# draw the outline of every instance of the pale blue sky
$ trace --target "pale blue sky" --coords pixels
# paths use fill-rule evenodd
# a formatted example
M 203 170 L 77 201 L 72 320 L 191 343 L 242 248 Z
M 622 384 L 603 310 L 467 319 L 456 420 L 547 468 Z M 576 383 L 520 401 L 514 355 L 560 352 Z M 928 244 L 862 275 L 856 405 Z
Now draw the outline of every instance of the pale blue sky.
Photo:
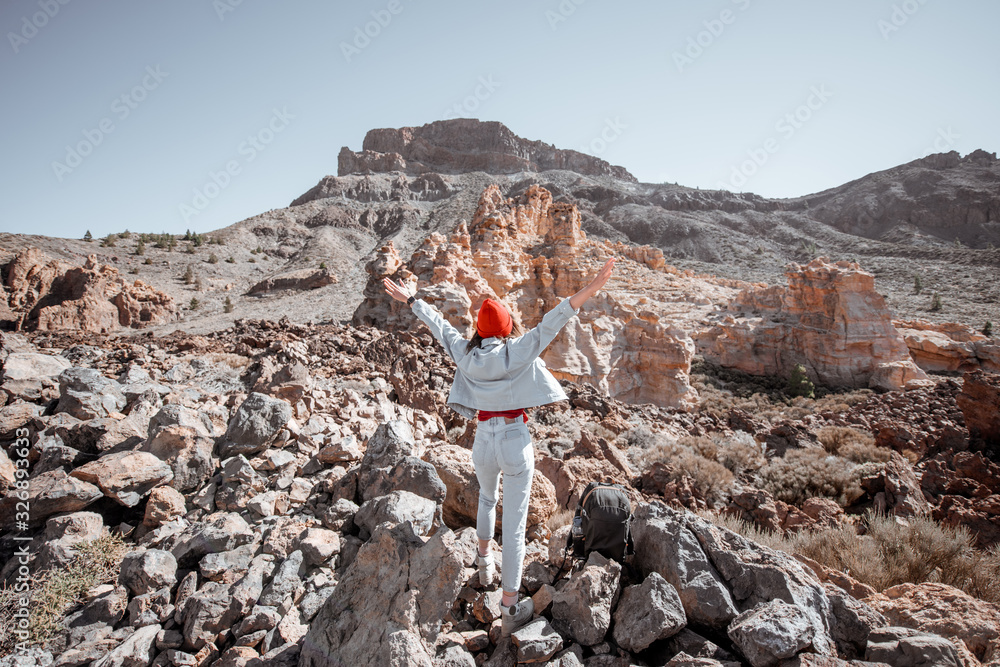
M 344 144 L 358 151 L 369 128 L 419 125 L 453 115 L 502 121 L 520 136 L 591 153 L 628 169 L 642 181 L 750 191 L 785 198 L 815 192 L 941 150 L 1000 149 L 1000 3 L 993 0 L 842 0 L 838 2 L 736 0 L 620 2 L 601 0 L 482 1 L 374 0 L 351 2 L 232 0 L 169 2 L 146 0 L 7 0 L 0 9 L 0 76 L 5 94 L 0 230 L 77 237 L 89 228 L 95 236 L 121 231 L 208 231 L 284 205 L 337 169 L 337 154 Z M 377 36 L 347 56 L 343 47 L 377 17 L 386 25 L 366 27 Z M 77 162 L 66 147 L 97 144 Z M 210 197 L 198 202 L 194 192 L 207 186 Z

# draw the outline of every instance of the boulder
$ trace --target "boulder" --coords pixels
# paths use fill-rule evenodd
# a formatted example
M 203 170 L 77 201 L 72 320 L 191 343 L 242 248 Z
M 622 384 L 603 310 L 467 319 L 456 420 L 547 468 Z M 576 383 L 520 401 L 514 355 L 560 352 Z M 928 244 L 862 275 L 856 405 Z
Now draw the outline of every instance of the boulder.
M 31 352 L 11 352 L 3 361 L 3 369 L 0 378 L 3 389 L 13 396 L 32 401 L 42 398 L 44 390 L 52 390 L 58 386 L 58 376 L 72 365 L 65 357 Z
M 779 599 L 795 607 L 810 621 L 812 650 L 815 654 L 836 656 L 836 647 L 830 631 L 834 621 L 831 603 L 823 587 L 813 574 L 795 559 L 784 553 L 750 541 L 734 532 L 714 525 L 696 515 L 688 513 L 685 524 L 695 533 L 705 553 L 711 560 L 728 587 L 734 601 L 746 610 Z
M 618 598 L 621 567 L 616 561 L 610 560 L 592 551 L 584 568 L 553 594 L 551 610 L 553 625 L 561 632 L 571 637 L 582 646 L 592 646 L 603 641 L 611 622 L 611 612 Z
M 31 527 L 41 525 L 50 515 L 66 512 L 73 512 L 83 509 L 104 495 L 99 487 L 77 478 L 68 476 L 62 469 L 58 469 L 42 473 L 30 479 L 25 500 L 31 509 L 28 522 Z M 15 505 L 23 500 L 16 495 L 9 495 L 0 500 L 0 519 L 3 523 L 3 527 L 9 529 L 13 527 L 16 516 Z
M 173 478 L 173 471 L 167 464 L 148 452 L 127 451 L 107 454 L 96 460 L 78 467 L 71 472 L 71 476 L 97 485 L 106 496 L 127 507 L 134 507 L 155 487 L 168 482 Z
M 627 587 L 623 592 L 614 615 L 615 627 L 613 635 L 616 644 L 633 653 L 644 650 L 655 641 L 673 636 L 685 627 L 687 622 L 683 606 L 675 588 L 658 573 L 653 570 L 641 584 Z
M 516 659 L 519 664 L 546 662 L 559 651 L 563 648 L 563 639 L 551 626 L 545 618 L 539 617 L 520 628 L 511 634 L 511 640 L 516 648 Z
M 50 517 L 46 522 L 44 542 L 39 550 L 34 566 L 37 571 L 55 567 L 60 568 L 68 566 L 77 555 L 76 546 L 102 537 L 106 532 L 102 515 L 85 511 Z
M 995 605 L 973 597 L 954 587 L 940 583 L 925 582 L 917 584 L 906 583 L 892 587 L 863 600 L 889 620 L 887 624 L 940 635 L 963 644 L 983 665 L 1000 659 L 1000 609 Z
M 811 620 L 801 608 L 779 600 L 771 600 L 760 604 L 742 613 L 734 619 L 727 631 L 728 636 L 753 667 L 769 667 L 793 656 L 811 646 L 815 633 L 815 629 Z
M 362 536 L 373 533 L 377 525 L 383 522 L 397 523 L 410 522 L 417 534 L 424 536 L 429 534 L 433 526 L 438 507 L 432 500 L 418 496 L 408 491 L 394 491 L 391 493 L 365 502 L 354 517 L 354 524 L 362 530 Z
M 353 561 L 345 570 L 337 586 L 314 618 L 303 641 L 299 665 L 303 667 L 331 667 L 342 664 L 360 667 L 377 667 L 387 664 L 430 666 L 433 646 L 442 624 L 472 570 L 468 566 L 474 561 L 476 544 L 473 530 L 457 535 L 446 528 L 439 531 L 425 543 L 413 530 L 409 522 L 396 525 L 378 525 L 368 542 L 362 545 Z
M 120 644 L 103 657 L 91 663 L 92 667 L 137 667 L 151 664 L 156 653 L 155 640 L 162 626 L 156 624 L 152 624 L 138 629 Z
M 182 493 L 198 489 L 213 475 L 218 465 L 218 460 L 212 457 L 215 441 L 195 427 L 178 424 L 166 424 L 150 429 L 150 434 L 139 450 L 149 452 L 170 466 L 173 476 L 170 485 Z
M 177 490 L 170 486 L 159 486 L 151 490 L 145 509 L 143 524 L 150 528 L 155 528 L 170 520 L 185 514 L 186 510 L 184 496 Z
M 134 595 L 142 595 L 165 587 L 171 589 L 177 582 L 177 561 L 170 552 L 157 549 L 143 549 L 126 553 L 122 561 L 118 578 L 118 582 L 127 587 Z
M 79 419 L 86 420 L 105 417 L 113 413 L 120 413 L 126 405 L 126 399 L 118 382 L 102 375 L 99 371 L 90 368 L 70 367 L 59 374 L 60 397 L 54 412 L 66 412 Z
M 251 542 L 254 538 L 254 530 L 239 514 L 228 512 L 217 512 L 204 517 L 198 522 L 187 527 L 173 541 L 173 546 L 169 549 L 181 567 L 191 567 L 203 556 L 211 552 L 226 551 Z
M 697 624 L 723 630 L 738 613 L 732 597 L 723 579 L 703 550 L 696 535 L 685 524 L 683 514 L 658 504 L 641 504 L 636 507 L 631 528 L 636 550 L 635 563 L 644 576 L 656 571 L 677 590 L 688 619 Z
M 263 451 L 292 417 L 292 406 L 286 401 L 268 396 L 254 391 L 241 404 L 230 422 L 226 432 L 219 442 L 219 455 L 224 458 L 239 454 L 249 456 Z
M 943 637 L 933 634 L 902 627 L 891 626 L 873 630 L 869 637 L 869 641 L 864 659 L 865 661 L 886 663 L 895 667 L 963 667 L 954 644 Z

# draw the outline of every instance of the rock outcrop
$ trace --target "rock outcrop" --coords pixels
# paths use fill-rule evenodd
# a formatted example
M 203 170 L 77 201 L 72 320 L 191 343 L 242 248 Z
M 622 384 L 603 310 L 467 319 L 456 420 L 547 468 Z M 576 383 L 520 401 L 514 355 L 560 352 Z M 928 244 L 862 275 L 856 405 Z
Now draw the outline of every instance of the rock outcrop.
M 699 351 L 708 360 L 724 367 L 737 369 L 751 374 L 789 377 L 794 367 L 801 364 L 811 379 L 832 387 L 870 387 L 893 390 L 922 386 L 928 383 L 927 375 L 914 364 L 904 340 L 892 325 L 890 313 L 883 298 L 875 291 L 874 278 L 855 263 L 843 261 L 831 263 L 820 257 L 804 266 L 792 264 L 786 272 L 788 285 L 745 289 L 734 299 L 712 327 L 695 335 Z
M 445 174 L 481 171 L 492 174 L 503 174 L 527 171 L 536 172 L 557 169 L 570 171 L 589 176 L 608 176 L 635 183 L 635 177 L 622 167 L 613 166 L 601 159 L 572 150 L 563 150 L 540 141 L 530 141 L 517 136 L 501 123 L 493 121 L 484 122 L 473 119 L 453 119 L 433 122 L 419 127 L 372 129 L 366 134 L 361 153 L 343 147 L 338 158 L 338 175 L 343 176 L 348 174 L 398 171 L 410 174 L 437 173 Z
M 892 321 L 894 326 L 903 338 L 915 363 L 925 371 L 963 372 L 980 368 L 986 371 L 996 373 L 1000 372 L 1000 345 L 993 338 L 982 335 L 963 325 L 956 323 L 935 323 L 919 320 L 910 321 Z
M 177 307 L 171 297 L 139 280 L 128 283 L 113 266 L 98 265 L 96 255 L 89 255 L 82 268 L 47 256 L 36 248 L 28 248 L 18 253 L 2 270 L 5 308 L 0 305 L 0 317 L 16 330 L 78 330 L 105 333 L 124 328 L 138 328 L 150 324 L 170 322 L 177 317 Z
M 972 436 L 982 439 L 987 446 L 994 450 L 1000 446 L 1000 375 L 981 371 L 974 371 L 965 374 L 962 390 L 956 397 L 956 401 L 964 415 L 966 424 Z
M 256 296 L 284 290 L 293 290 L 302 291 L 316 289 L 338 282 L 336 276 L 327 269 L 305 269 L 277 274 L 255 284 L 248 290 L 247 294 Z
M 731 294 L 732 289 L 715 284 L 697 295 L 693 275 L 674 282 L 658 251 L 590 241 L 580 227 L 580 214 L 575 206 L 554 201 L 546 189 L 533 185 L 517 199 L 505 199 L 495 185 L 484 190 L 470 225 L 460 224 L 449 239 L 432 233 L 406 263 L 391 244 L 384 246 L 366 268 L 369 274 L 364 301 L 354 313 L 355 324 L 373 324 L 391 330 L 420 326 L 410 309 L 388 299 L 381 282 L 386 276 L 418 287 L 420 297 L 433 305 L 460 331 L 470 330 L 477 307 L 486 297 L 503 301 L 524 329 L 537 324 L 546 312 L 583 287 L 609 255 L 628 258 L 619 262 L 612 280 L 624 282 L 615 293 L 604 291 L 587 304 L 541 355 L 548 368 L 559 379 L 587 382 L 621 400 L 691 408 L 697 396 L 687 379 L 695 347 L 688 334 L 670 320 L 667 299 L 656 290 L 665 282 L 687 283 L 687 287 L 673 285 L 673 290 L 685 292 L 694 312 L 709 305 L 704 292 Z M 664 300 L 655 303 L 650 293 Z

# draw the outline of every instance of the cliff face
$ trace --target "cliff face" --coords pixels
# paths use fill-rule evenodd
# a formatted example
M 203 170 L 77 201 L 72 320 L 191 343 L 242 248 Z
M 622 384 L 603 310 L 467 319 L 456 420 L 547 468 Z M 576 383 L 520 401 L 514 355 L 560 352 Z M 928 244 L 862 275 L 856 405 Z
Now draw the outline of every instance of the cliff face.
M 590 240 L 580 228 L 580 215 L 575 206 L 553 201 L 549 191 L 534 185 L 522 197 L 505 199 L 495 185 L 484 190 L 470 225 L 460 224 L 448 239 L 440 234 L 431 234 L 406 263 L 391 244 L 383 247 L 367 268 L 370 277 L 363 302 L 354 314 L 354 322 L 392 329 L 419 326 L 409 309 L 389 300 L 381 286 L 384 276 L 416 285 L 420 297 L 437 307 L 454 326 L 471 334 L 475 314 L 485 297 L 503 301 L 525 330 L 537 324 L 546 312 L 587 284 L 609 255 L 619 257 L 615 275 L 604 291 L 586 304 L 541 356 L 558 379 L 586 381 L 623 400 L 690 408 L 698 397 L 687 380 L 695 346 L 684 329 L 660 320 L 667 312 L 666 301 L 655 303 L 643 294 L 647 288 L 662 286 L 676 270 L 665 266 L 661 252 L 650 248 L 636 248 Z M 692 312 L 707 305 L 697 303 L 697 294 L 735 291 L 718 285 L 705 285 L 690 276 L 677 277 L 674 291 L 684 293 Z
M 740 293 L 714 326 L 696 335 L 699 350 L 709 361 L 757 375 L 789 376 L 795 365 L 802 364 L 812 379 L 833 387 L 874 387 L 886 389 L 912 388 L 928 382 L 926 374 L 913 363 L 904 339 L 894 327 L 885 301 L 875 290 L 873 276 L 861 270 L 857 264 L 844 261 L 830 263 L 819 257 L 805 266 L 793 265 L 786 271 L 788 286 L 748 289 Z
M 397 171 L 413 174 L 421 174 L 431 172 L 452 174 L 479 171 L 495 174 L 513 173 L 527 171 L 566 170 L 589 176 L 608 176 L 628 182 L 637 182 L 634 176 L 622 167 L 614 166 L 601 159 L 572 150 L 563 150 L 542 142 L 523 139 L 499 122 L 483 122 L 473 119 L 457 119 L 435 122 L 419 127 L 387 128 L 370 130 L 366 136 L 360 153 L 343 147 L 338 159 L 338 174 L 342 176 L 357 173 L 377 173 Z

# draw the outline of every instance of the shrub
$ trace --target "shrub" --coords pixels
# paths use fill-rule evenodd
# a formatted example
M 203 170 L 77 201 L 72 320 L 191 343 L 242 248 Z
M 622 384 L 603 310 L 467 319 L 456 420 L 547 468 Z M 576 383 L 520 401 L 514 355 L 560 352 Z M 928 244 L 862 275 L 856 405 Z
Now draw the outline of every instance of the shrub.
M 139 273 L 140 272 L 138 267 L 135 267 L 131 269 L 130 268 L 129 273 L 134 275 Z
M 793 369 L 788 381 L 787 392 L 790 396 L 814 398 L 815 394 L 815 386 L 808 378 L 805 367 L 801 364 L 797 364 Z
M 182 277 L 185 284 L 191 284 L 194 280 L 194 273 L 192 268 L 189 264 L 186 270 Z
M 992 337 L 993 331 L 993 325 L 992 321 L 986 321 L 984 326 L 982 330 L 982 334 L 988 337 Z
M 942 299 L 939 293 L 935 292 L 932 297 L 930 309 L 931 312 L 937 312 L 942 310 L 943 304 Z
M 204 284 L 203 280 L 201 276 L 200 276 L 196 279 L 195 284 L 195 289 L 198 291 L 204 291 Z
M 189 309 L 192 310 L 196 310 L 200 307 L 200 303 L 198 299 L 196 297 L 192 297 L 192 298 L 189 303 Z
M 326 264 L 325 262 L 321 262 L 319 266 L 319 269 L 322 270 L 326 270 L 327 268 Z
M 831 498 L 843 506 L 847 506 L 863 494 L 852 472 L 853 467 L 847 460 L 818 449 L 799 449 L 788 451 L 784 457 L 773 459 L 759 471 L 763 487 L 777 499 L 793 505 L 800 505 L 806 500 L 813 497 Z
M 235 263 L 236 261 L 234 257 L 231 256 L 224 260 L 228 263 Z
M 914 276 L 914 292 L 917 296 L 921 293 L 922 287 L 922 280 L 920 274 Z
M 207 261 L 211 264 L 215 264 L 219 262 L 218 258 L 215 253 L 211 253 Z
M 76 556 L 67 567 L 47 570 L 33 575 L 29 590 L 29 615 L 28 624 L 31 644 L 45 644 L 62 626 L 62 620 L 66 613 L 83 600 L 84 595 L 92 586 L 117 582 L 122 557 L 133 547 L 123 541 L 118 535 L 107 534 L 92 541 L 75 545 Z M 0 653 L 7 655 L 14 647 L 15 637 L 8 631 L 17 624 L 12 615 L 19 607 L 19 600 L 25 593 L 6 587 L 0 589 Z
M 109 234 L 103 238 L 100 244 L 101 247 L 115 247 L 117 238 L 116 234 Z
M 824 447 L 826 451 L 832 454 L 838 454 L 841 448 L 845 445 L 852 443 L 874 444 L 874 438 L 868 433 L 850 427 L 830 426 L 826 426 L 819 429 L 816 433 L 817 438 Z
M 234 308 L 231 298 L 227 294 L 224 304 L 224 313 L 232 313 Z
M 92 234 L 89 229 L 88 229 L 83 237 L 83 240 L 87 242 L 92 242 L 93 238 Z
M 126 228 L 124 231 L 119 234 L 119 237 L 123 239 L 129 239 L 131 236 L 131 232 Z
M 735 475 L 740 476 L 748 472 L 753 472 L 758 470 L 766 463 L 766 459 L 762 451 L 762 447 L 758 444 L 750 434 L 743 432 L 737 432 L 732 438 L 722 441 L 718 448 L 717 461 Z
M 140 239 L 134 251 L 136 256 L 141 256 L 145 254 L 145 243 Z
M 255 258 L 252 257 L 248 259 L 248 263 L 256 263 L 256 262 Z
M 687 436 L 673 442 L 662 436 L 659 443 L 651 447 L 641 458 L 640 469 L 644 470 L 657 461 L 661 461 L 669 466 L 672 473 L 670 479 L 678 481 L 685 475 L 693 480 L 695 486 L 709 502 L 714 504 L 725 500 L 735 479 L 733 473 L 714 458 L 718 450 L 718 446 L 708 438 Z
M 144 261 L 143 264 L 147 265 L 151 265 L 153 264 L 153 260 L 151 258 L 147 257 Z

